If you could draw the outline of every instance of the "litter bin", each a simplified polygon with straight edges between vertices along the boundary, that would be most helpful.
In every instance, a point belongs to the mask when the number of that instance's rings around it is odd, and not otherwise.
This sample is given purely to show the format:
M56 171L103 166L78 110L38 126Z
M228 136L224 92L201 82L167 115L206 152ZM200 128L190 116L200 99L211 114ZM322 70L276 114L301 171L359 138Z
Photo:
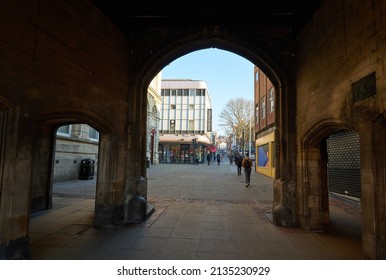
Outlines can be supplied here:
M81 162L80 170L79 179L83 179L87 180L88 179L93 179L94 175L94 165L95 161L91 159L83 159Z

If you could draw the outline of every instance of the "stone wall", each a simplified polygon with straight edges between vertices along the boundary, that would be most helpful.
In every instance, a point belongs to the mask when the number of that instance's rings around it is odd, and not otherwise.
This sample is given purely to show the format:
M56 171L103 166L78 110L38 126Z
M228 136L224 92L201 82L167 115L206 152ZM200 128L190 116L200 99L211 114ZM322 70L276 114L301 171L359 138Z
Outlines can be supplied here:
M53 181L54 183L66 181L71 180L78 180L80 176L81 161L84 159L90 159L94 160L94 177L97 173L98 159L98 142L86 140L75 138L63 137L57 136L56 141L55 155L54 166L54 174Z
M371 224L380 224L385 218L385 198L375 194L384 192L384 161L375 161L376 147L385 145L384 139L379 143L379 137L385 129L386 91L386 77L385 73L386 55L386 5L381 1L368 1L355 0L351 1L325 1L301 33L297 43L297 77L296 114L297 144L297 214L304 218L301 223L312 227L319 227L324 218L323 205L324 187L326 183L323 143L328 135L339 129L358 132L360 140L361 162L361 183L362 193L364 257L380 255L384 258L385 244L374 244L379 237ZM366 77L367 80L355 88L355 83ZM373 204L381 206L375 210Z
M102 146L100 159L102 168L98 173L101 177L98 187L103 195L97 198L96 224L102 225L111 224L122 219L123 197L125 182L127 138L127 113L130 106L128 100L128 60L125 40L121 32L88 0L76 1L76 5L70 1L32 1L17 0L0 2L0 28L1 32L0 47L1 72L0 79L1 138L2 148L1 166L5 166L1 174L0 219L0 258L28 258L28 223L30 211L50 208L52 203L50 195L51 189L55 132L59 126L71 123L85 123L91 125L101 133Z

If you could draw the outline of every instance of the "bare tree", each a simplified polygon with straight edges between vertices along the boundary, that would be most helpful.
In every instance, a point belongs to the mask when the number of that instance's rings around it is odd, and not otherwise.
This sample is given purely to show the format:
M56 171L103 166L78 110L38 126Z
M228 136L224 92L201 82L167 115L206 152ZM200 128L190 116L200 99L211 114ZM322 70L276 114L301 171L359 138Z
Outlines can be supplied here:
M242 98L236 98L230 100L225 106L219 115L220 117L219 125L224 128L227 134L232 134L235 136L238 146L242 140L248 149L249 145L246 145L249 141L249 139L254 139L253 135L254 131L254 127L253 122L254 118L253 101Z

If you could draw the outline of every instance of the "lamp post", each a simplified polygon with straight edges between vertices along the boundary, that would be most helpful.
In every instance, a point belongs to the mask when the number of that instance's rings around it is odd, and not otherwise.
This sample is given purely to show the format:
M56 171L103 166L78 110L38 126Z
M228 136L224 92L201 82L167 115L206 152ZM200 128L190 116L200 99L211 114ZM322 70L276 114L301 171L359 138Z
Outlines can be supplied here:
M228 150L231 151L232 151L232 134L230 134L229 133L227 142Z
M196 152L197 142L197 138L193 138L192 140L193 148L193 164L198 164L198 162Z
M242 131L242 154L244 157L245 153L245 130L243 126Z
M251 114L252 110L252 103L251 106L249 108L249 123L250 121L249 126L249 152L251 157L252 151L252 143L251 139L252 141L251 135L252 137L252 112Z

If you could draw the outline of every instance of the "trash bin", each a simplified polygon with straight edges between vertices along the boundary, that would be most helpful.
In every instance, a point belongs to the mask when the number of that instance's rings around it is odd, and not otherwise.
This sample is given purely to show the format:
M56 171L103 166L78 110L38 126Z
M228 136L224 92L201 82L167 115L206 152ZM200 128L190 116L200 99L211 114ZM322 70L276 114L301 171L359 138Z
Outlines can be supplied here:
M94 165L95 161L91 159L87 158L89 159L83 159L81 162L80 170L79 179L85 179L85 180L89 179L93 179L94 175Z

